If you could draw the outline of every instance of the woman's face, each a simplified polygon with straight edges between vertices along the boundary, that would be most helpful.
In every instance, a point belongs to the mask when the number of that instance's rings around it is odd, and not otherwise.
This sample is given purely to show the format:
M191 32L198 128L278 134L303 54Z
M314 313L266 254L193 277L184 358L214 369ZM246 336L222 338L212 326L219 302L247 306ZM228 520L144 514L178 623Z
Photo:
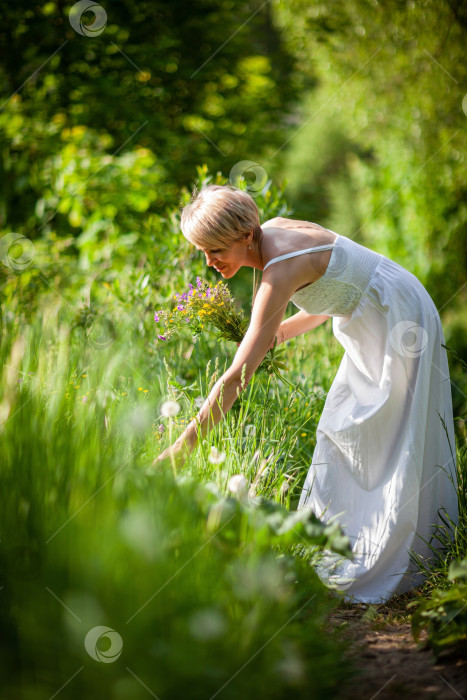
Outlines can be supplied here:
M218 248L206 249L196 246L196 248L204 253L206 258L206 265L214 267L217 271L221 273L224 278L230 278L245 264L247 253L247 245L240 243L235 243L223 248L221 244Z

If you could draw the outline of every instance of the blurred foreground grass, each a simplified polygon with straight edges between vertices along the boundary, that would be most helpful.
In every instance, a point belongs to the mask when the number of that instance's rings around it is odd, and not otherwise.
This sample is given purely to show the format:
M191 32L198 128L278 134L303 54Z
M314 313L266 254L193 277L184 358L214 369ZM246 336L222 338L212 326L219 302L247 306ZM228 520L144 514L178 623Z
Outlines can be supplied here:
M18 325L14 299L4 309L0 355L3 367L0 400L1 435L1 606L4 697L29 699L59 697L145 698L149 692L160 698L255 697L267 691L268 697L331 698L338 683L348 676L351 668L342 662L342 643L321 631L326 614L336 603L310 566L325 546L345 554L348 544L337 526L326 526L309 514L289 514L286 505L310 458L313 430L323 395L311 395L307 406L267 377L251 384L221 427L212 432L177 476L152 469L152 460L196 409L195 399L206 392L220 368L206 363L197 378L184 377L184 366L199 366L198 360L177 360L177 342L163 355L155 345L150 352L144 329L138 336L139 316L119 318L103 306L91 314L78 303L74 307L52 294L27 320L24 308ZM260 473L249 495L228 493L229 477L242 473L251 485ZM166 399L178 400L183 410L174 418L164 418L159 410ZM225 452L225 462L210 462L212 445ZM316 389L326 373L316 372Z

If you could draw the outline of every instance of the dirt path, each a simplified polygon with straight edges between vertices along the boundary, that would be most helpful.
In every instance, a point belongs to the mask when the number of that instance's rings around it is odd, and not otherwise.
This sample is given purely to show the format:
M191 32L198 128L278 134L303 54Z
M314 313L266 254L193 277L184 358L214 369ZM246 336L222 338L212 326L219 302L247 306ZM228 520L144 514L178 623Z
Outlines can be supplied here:
M391 700L395 698L407 698L419 700L467 700L467 659L454 655L443 654L435 664L432 652L426 643L426 632L422 633L418 644L413 641L410 622L405 611L405 604L416 597L412 594L405 594L385 605L344 604L329 617L330 628L339 628L340 634L349 643L348 656L355 661L359 673L335 696L336 700Z

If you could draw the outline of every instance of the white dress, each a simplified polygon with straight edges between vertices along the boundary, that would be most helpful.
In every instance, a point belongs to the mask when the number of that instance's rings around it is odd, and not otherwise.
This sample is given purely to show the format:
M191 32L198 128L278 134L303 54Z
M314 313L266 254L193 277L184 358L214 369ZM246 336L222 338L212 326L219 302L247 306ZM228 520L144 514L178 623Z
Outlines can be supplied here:
M432 556L428 545L436 523L440 523L438 510L444 508L453 522L458 524L455 440L449 370L440 318L435 305L425 288L414 275L393 261L337 233L334 243L280 256L267 264L309 252L332 249L330 261L324 275L292 296L290 301L309 314L331 315L333 332L345 352L329 392L317 427L316 446L297 508L309 508L325 522L338 520L350 540L354 559L344 559L328 551L316 570L322 581L332 588L344 591L344 599L352 602L381 603L420 584L424 580L408 557L410 547L425 559Z

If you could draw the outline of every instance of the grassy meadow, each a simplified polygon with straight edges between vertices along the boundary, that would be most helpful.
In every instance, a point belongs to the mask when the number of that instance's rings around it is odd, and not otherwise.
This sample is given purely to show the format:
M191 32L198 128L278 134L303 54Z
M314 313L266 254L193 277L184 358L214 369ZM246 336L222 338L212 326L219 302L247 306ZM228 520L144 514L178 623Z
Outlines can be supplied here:
M111 700L249 698L325 700L334 697L355 673L340 635L325 628L327 618L342 604L342 592L326 588L315 571L325 549L349 556L348 541L337 522L326 525L315 514L295 512L315 446L316 426L343 353L328 322L284 345L287 383L258 371L220 425L212 430L181 468L154 468L153 461L183 430L235 355L236 343L216 341L207 324L195 341L187 331L164 342L154 316L200 276L214 284L220 279L180 232L180 213L195 186L228 183L247 188L255 198L262 223L278 215L315 222L386 255L418 276L440 311L449 352L455 421L460 522L456 528L448 517L433 536L433 558L416 563L427 576L414 606L403 612L413 623L414 639L425 626L434 652L467 643L466 415L467 411L465 254L467 235L465 124L467 113L464 8L447 0L391 4L343 0L328 5L308 0L168 3L163 0L61 3L0 2L2 11L0 79L0 515L0 698L23 700L103 698ZM251 310L252 270L243 269L227 284L248 319Z
M160 698L179 697L189 684L192 697L255 696L266 686L271 697L329 697L351 670L342 661L342 643L321 631L326 613L339 603L317 578L312 565L325 547L346 554L347 541L337 524L325 526L317 519L292 514L314 447L314 432L331 378L342 354L329 325L291 344L289 376L296 390L265 374L257 375L221 424L201 443L181 470L155 470L151 462L181 431L235 352L235 343L216 344L207 333L194 343L188 338L158 341L153 309L171 302L163 293L164 271L146 262L122 274L101 265L99 282L70 261L53 276L54 254L37 245L33 259L24 267L26 249L10 250L10 265L3 289L1 356L1 468L2 652L7 662L2 679L8 698L49 698L68 681L62 697L146 697L148 688ZM201 258L191 262L165 285L171 297L196 273L203 272ZM160 408L168 401L176 401L181 410L174 416L164 416ZM246 481L233 489L234 475L242 475ZM96 629L97 638L85 645L88 633Z
M326 525L313 516L294 514L314 448L315 432L325 398L343 353L328 323L286 344L290 386L265 373L256 373L223 422L213 429L179 470L153 468L152 460L179 435L235 352L235 343L215 343L207 331L196 340L181 337L158 341L153 309L171 305L173 295L198 273L210 275L199 256L191 261L187 250L164 269L146 261L157 253L138 250L139 265L123 267L124 275L102 265L98 282L71 262L52 278L53 254L40 249L25 269L17 269L26 253L13 257L5 286L1 346L2 376L1 390L2 590L2 652L7 661L2 677L8 698L50 698L60 690L63 697L145 698L148 691L161 698L177 698L190 686L190 697L255 697L267 688L268 697L330 698L352 673L337 635L322 632L327 613L339 605L340 593L326 588L313 570L324 548L346 554L348 543L337 523ZM457 559L465 552L465 505L456 550ZM169 401L178 403L179 413L166 416L161 408ZM173 235L174 253L182 242Z

